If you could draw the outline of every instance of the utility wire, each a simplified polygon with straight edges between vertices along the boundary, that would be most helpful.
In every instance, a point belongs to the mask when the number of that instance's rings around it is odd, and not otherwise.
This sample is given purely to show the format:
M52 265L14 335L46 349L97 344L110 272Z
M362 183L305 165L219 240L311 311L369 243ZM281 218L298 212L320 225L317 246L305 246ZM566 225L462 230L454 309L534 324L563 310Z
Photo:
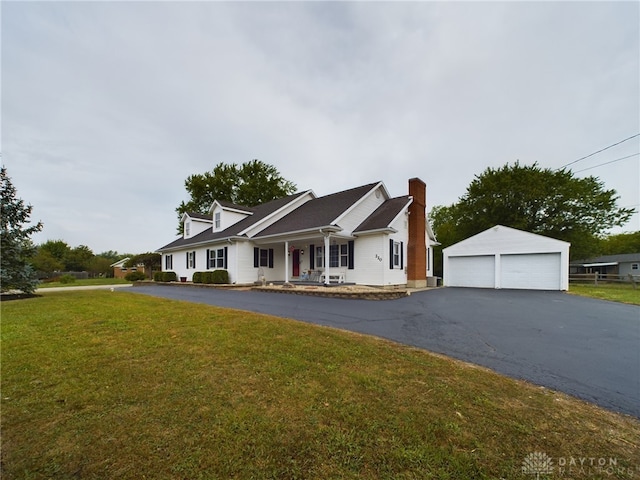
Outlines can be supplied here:
M580 170L572 172L574 173L578 173L586 171L595 168L613 163L627 159L635 156L640 155L640 152L626 156L603 163Z
M618 145L629 140L637 137L640 136L640 133L634 135L624 139L620 141L590 154L573 161L559 168L558 170L562 169L581 161L602 152L608 149Z

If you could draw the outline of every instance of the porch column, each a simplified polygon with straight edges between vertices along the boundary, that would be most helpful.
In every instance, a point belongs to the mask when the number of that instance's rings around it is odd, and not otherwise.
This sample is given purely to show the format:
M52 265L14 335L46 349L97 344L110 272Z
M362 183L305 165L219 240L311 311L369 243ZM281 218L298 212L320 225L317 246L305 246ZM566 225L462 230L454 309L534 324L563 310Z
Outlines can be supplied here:
M324 265L325 285L328 285L330 282L330 268L329 264L330 252L329 253L330 247L330 235L326 235L324 238Z
M285 240L285 285L289 283L289 242Z

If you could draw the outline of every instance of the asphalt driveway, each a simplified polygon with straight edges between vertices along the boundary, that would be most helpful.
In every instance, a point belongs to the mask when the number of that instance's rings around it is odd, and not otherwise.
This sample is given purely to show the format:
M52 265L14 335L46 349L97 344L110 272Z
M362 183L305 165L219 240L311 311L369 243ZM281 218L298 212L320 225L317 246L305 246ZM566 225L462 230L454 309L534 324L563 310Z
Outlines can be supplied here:
M250 291L238 291L160 286L140 286L129 291L138 293L270 314L377 336L446 355L487 367L503 374L567 393L612 410L640 417L640 307L579 297L559 292L449 288L419 292L398 300L382 301L350 300Z

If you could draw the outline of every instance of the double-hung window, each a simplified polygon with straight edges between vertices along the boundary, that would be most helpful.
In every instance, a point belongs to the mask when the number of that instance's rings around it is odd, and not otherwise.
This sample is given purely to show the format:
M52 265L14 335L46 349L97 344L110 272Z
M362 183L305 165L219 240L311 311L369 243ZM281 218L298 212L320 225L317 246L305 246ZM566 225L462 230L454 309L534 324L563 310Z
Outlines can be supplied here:
M316 268L323 268L324 266L324 250L322 246L319 246L315 247L315 264Z
M394 241L393 239L390 239L389 264L389 269L403 269L404 265L403 242Z
M400 254L400 249L401 247L400 242L394 242L393 247L393 264L394 268L400 268L401 263L400 260L401 252Z
M338 245L330 245L329 250L329 268L348 267L349 263L349 253L348 244L342 244ZM324 249L321 245L315 248L315 266L321 269L324 265Z
M216 212L214 216L215 229L218 230L220 229L221 225L221 214L220 212Z
M196 268L196 252L194 251L190 251L192 252L187 252L187 268Z
M225 262L225 250L224 248L220 248L215 251L216 252L215 263L215 268L224 268Z
M262 267L267 267L269 263L268 261L269 257L269 253L267 249L260 249L260 255L259 266Z
M172 270L173 268L173 260L172 255L165 255L165 270Z
M227 258L227 251L226 247L222 248L207 250L207 257L208 255L207 264L207 268L212 269L222 269L226 268Z
M263 249L256 247L254 249L254 268L263 267L274 268L274 249Z

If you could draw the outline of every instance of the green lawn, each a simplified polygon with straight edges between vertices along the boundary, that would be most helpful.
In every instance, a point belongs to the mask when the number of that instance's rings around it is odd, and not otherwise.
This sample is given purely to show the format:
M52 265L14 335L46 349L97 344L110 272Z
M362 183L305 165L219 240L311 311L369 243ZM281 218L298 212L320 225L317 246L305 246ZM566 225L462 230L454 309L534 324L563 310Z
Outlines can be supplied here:
M97 291L45 292L41 297L2 303L2 479L295 479L491 479L536 478L522 473L523 459L532 452L543 452L554 458L596 457L617 460L613 475L576 470L563 478L638 478L640 466L640 422L551 391L437 355L371 337L261 315L122 292Z
M69 283L53 282L42 283L38 284L38 289L43 289L55 287L63 287L84 286L105 285L128 284L133 283L123 279L111 278L96 278L92 279L79 279Z
M584 296L600 299L631 304L640 305L640 286L634 289L632 283L600 283L599 285L587 284L575 284L571 283L569 287L569 293Z

